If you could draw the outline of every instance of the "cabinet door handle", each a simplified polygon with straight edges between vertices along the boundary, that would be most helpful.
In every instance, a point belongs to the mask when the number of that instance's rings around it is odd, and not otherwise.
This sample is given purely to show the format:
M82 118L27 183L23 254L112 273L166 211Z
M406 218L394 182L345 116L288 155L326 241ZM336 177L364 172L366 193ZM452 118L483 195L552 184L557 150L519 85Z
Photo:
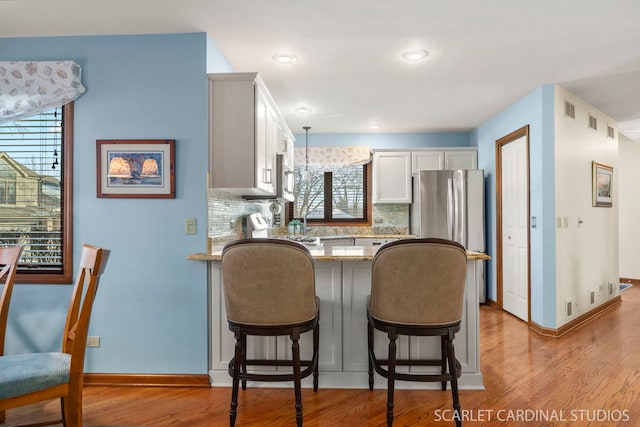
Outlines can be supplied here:
M285 192L292 193L294 192L294 172L290 171L286 171L284 175L285 175L284 182L285 180Z
M267 184L270 184L272 181L272 170L270 169L263 169L263 182Z

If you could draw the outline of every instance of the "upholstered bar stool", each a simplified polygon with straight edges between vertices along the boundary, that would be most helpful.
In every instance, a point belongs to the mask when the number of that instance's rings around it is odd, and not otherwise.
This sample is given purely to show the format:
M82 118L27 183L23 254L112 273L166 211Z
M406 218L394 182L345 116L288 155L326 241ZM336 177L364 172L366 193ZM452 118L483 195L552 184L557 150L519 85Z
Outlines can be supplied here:
M388 380L387 415L387 425L392 426L393 420L395 380L414 381L433 381L442 383L442 390L446 389L447 381L451 384L454 410L460 413L457 380L461 374L461 367L455 356L453 339L460 328L463 304L466 270L466 251L462 245L449 240L420 238L394 241L381 247L372 261L372 285L367 308L368 326L369 388L374 389L374 370ZM400 335L413 336L441 336L441 359L401 360L396 358L396 341ZM387 359L377 359L374 350L374 329L386 332L389 342ZM440 366L440 373L436 368L433 373L397 372L396 366ZM461 426L460 420L456 419L456 425Z
M237 413L237 400L240 381L244 390L248 381L293 381L295 393L296 424L302 427L301 379L313 375L313 389L318 390L319 302L315 292L314 261L306 247L298 243L278 239L254 238L235 241L226 245L223 250L221 259L224 288L224 297L229 327L236 339L234 358L229 363L229 373L232 377L232 393L230 413L230 426L234 426ZM290 336L292 358L285 358L278 354L276 359L247 359L247 336ZM313 353L309 360L300 360L299 338L301 334L311 331L313 335ZM254 369L261 366L281 367L275 372L258 372Z

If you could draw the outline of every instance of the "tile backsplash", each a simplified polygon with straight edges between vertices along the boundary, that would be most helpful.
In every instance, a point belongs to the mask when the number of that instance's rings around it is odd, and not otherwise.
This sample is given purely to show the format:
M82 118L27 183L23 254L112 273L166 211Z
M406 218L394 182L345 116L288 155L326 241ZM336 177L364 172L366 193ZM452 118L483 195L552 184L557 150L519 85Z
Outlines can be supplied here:
M275 235L287 233L286 227L274 220L274 216L270 213L269 206L274 202L270 201L256 201L246 200L239 196L216 189L208 189L207 212L207 223L208 237L215 242L223 242L243 237L243 222L248 214L259 212L263 213L273 226L271 233ZM378 204L373 206L373 223L371 227L353 226L346 227L314 226L310 229L309 234L316 235L362 235L385 234L409 234L409 204ZM284 208L281 212L282 221L284 221Z

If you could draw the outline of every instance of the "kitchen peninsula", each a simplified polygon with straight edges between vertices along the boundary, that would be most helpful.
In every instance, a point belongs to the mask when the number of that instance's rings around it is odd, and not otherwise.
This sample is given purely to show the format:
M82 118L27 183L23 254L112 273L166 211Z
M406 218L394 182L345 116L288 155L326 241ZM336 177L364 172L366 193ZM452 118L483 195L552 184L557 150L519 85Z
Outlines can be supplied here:
M309 248L315 261L316 279L316 292L321 302L320 313L320 388L368 388L366 297L370 294L371 262L379 246L323 246ZM482 263L489 258L485 253L468 252L467 273L461 330L455 337L456 355L462 366L462 375L459 381L460 389L484 389L479 357L479 321L478 280L481 280ZM231 386L231 377L227 374L228 362L233 355L235 340L228 329L224 304L221 268L221 258L222 246L212 246L208 253L191 254L187 259L209 261L210 356L210 381L213 386ZM269 358L290 357L290 346L288 337L252 337L248 357L265 357ZM440 342L437 337L402 337L398 341L398 357L415 356L439 357ZM436 383L401 382L396 383L396 388L416 388L433 389L441 387ZM386 353L387 341L384 335L376 331L376 352ZM308 358L311 345L311 336L303 336L300 341L302 355ZM386 388L386 380L379 379L375 382L377 388ZM427 367L409 367L413 371L431 368ZM288 386L275 383L265 383L266 386Z

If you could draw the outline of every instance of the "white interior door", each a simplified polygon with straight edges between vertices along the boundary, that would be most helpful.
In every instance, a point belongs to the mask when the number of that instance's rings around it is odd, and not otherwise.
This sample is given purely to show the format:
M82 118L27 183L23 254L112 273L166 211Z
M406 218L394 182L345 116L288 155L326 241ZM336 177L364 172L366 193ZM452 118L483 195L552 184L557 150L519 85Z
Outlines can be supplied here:
M502 273L503 309L528 322L528 245L528 170L527 135L501 146L502 180L501 178L502 210Z

